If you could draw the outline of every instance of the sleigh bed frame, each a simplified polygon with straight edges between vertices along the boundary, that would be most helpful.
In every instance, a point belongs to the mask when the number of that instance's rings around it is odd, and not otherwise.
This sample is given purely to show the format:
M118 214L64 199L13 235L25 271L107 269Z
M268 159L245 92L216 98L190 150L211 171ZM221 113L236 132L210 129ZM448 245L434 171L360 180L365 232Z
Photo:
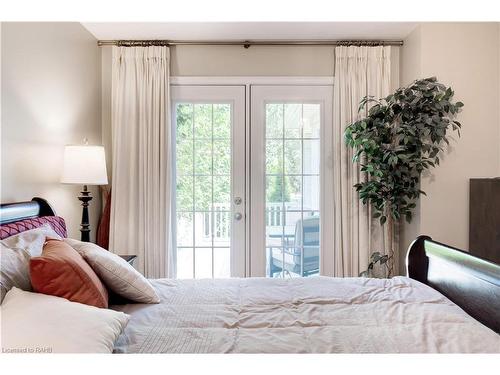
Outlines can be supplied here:
M407 276L425 284L440 292L474 318L481 323L500 334L500 265L473 255L469 253L435 241L430 236L419 236L409 247L406 260ZM42 198L35 198L28 202L19 202L0 205L0 225L10 224L18 221L46 216L55 216L55 212L47 201Z

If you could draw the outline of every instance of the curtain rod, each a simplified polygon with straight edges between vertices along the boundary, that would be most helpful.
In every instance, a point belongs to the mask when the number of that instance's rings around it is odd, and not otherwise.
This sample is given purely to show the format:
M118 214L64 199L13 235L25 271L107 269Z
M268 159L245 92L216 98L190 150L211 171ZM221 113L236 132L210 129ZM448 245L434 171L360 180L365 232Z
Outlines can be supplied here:
M112 45L128 47L141 46L165 46L188 45L208 45L217 46L215 45L228 46L233 45L238 46L242 46L246 49L253 45L268 46L402 46L404 41L398 40L253 40L238 40L230 41L214 40L200 41L166 40L98 40L98 46L110 46Z

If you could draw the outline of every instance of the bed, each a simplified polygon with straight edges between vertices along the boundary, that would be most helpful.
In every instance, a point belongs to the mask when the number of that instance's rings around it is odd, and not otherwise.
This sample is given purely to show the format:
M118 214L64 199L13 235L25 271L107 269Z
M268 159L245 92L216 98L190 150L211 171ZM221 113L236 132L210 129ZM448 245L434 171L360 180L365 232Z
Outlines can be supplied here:
M500 266L465 252L437 242L426 236L420 236L410 246L407 256L407 275L386 279L313 277L282 279L252 278L209 280L176 280L168 279L150 280L162 300L159 304L117 304L109 307L131 315L129 323L115 344L115 352L120 353L407 353L453 352L466 353L500 352ZM15 227L20 220L45 221L56 215L47 202L37 197L31 201L0 206L1 229Z

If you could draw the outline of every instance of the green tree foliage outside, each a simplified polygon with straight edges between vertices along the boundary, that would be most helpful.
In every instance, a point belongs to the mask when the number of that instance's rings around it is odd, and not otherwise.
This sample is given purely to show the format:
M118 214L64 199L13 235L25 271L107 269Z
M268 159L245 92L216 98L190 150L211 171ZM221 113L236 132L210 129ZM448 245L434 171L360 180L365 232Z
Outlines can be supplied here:
M285 202L289 202L291 198L291 192L300 193L301 189L300 178L289 176L289 174L302 174L301 164L302 160L301 130L301 104L266 104L266 174L268 174L266 185L266 199L268 203Z
M230 113L230 104L178 104L176 108L177 121L176 137L177 205L177 210L187 211L194 210L212 210L212 197L214 203L230 203L231 142Z
M230 205L231 179L231 104L201 104L181 103L176 105L176 164L177 180L176 198L178 211L211 210L213 203ZM266 104L266 187L266 202L289 202L292 193L301 193L301 176L288 176L302 173L302 148L301 139L302 104Z

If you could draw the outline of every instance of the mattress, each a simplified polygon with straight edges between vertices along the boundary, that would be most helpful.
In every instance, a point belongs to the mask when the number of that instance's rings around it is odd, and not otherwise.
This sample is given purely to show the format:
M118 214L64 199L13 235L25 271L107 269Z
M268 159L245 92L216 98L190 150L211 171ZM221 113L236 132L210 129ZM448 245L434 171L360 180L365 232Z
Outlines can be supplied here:
M115 344L115 352L122 353L483 353L500 352L500 336L475 320L441 294L420 282L404 277L386 279L310 277L306 278L272 279L265 278L186 280L160 279L151 281L161 299L161 303L149 305L139 304L113 305L113 309L131 314L130 322Z

